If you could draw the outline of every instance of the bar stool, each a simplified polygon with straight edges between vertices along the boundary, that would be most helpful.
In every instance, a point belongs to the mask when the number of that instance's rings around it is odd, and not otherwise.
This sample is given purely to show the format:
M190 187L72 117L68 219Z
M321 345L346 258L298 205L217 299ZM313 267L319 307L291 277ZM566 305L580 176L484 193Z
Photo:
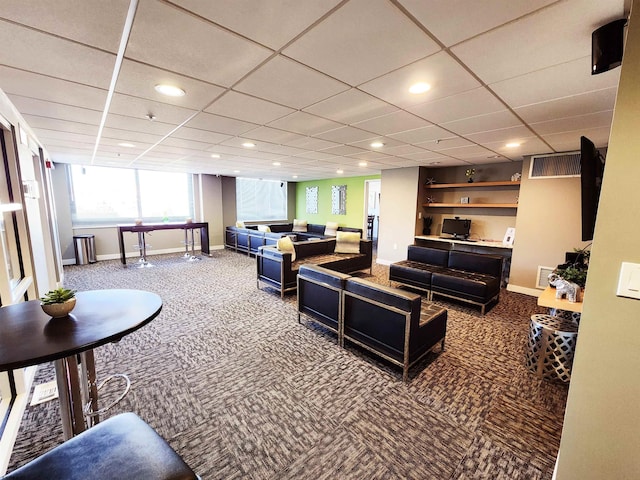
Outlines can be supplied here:
M191 262L196 261L200 261L201 257L195 255L195 243L194 232L195 228L190 228L191 236L190 240L191 250L191 254L187 260ZM185 237L186 235L186 229L185 231Z
M153 267L154 265L147 261L147 248L152 246L146 244L145 232L138 232L138 244L134 245L134 248L138 248L140 257L137 263L137 268L144 268Z
M193 233L193 229L184 228L184 239L185 251L182 257L188 260L191 256L191 252L190 254L189 249L190 245L193 245L193 235L192 234L192 239L190 242L189 240L189 236L188 234L190 229Z

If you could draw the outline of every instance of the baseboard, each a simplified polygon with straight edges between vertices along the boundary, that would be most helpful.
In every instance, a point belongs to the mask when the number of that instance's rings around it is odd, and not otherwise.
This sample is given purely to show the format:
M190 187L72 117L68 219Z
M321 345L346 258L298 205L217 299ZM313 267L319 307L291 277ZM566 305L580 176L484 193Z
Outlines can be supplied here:
M517 293L525 294L530 296L539 297L543 291L538 289L519 286L511 284L508 284L506 288L509 291Z
M175 247L177 248L172 248L155 250L148 252L147 256L176 253L180 253L184 252L184 248L180 247ZM120 259L120 253L115 253L113 254L108 254L96 255L96 260L99 261L109 260ZM62 264L65 265L75 265L76 263L75 257L72 259L63 259ZM138 258L140 253L136 252L126 252L125 255L126 258ZM210 251L215 250L223 250L225 245L216 245L214 246L210 246Z

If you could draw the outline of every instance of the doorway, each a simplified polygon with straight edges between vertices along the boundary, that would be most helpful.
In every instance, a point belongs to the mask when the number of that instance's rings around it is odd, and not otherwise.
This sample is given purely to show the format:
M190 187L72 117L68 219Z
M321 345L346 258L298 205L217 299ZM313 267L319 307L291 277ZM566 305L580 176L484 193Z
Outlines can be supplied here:
M366 238L371 239L376 244L378 239L379 229L380 198L381 184L381 179L376 179L374 180L365 180L365 226Z

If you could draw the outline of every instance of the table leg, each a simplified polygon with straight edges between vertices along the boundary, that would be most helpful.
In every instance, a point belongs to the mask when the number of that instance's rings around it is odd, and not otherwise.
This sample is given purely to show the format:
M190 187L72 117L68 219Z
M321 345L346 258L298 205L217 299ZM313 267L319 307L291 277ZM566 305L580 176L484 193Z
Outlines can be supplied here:
M98 391L96 374L95 369L95 362L93 350L88 350L80 354L82 367L81 369L82 383L82 388L81 388L85 413L98 412ZM86 415L86 422L89 428L99 423L99 415Z
M76 356L72 355L55 361L56 376L60 403L60 409L63 429L64 439L67 440L80 433L86 429L84 418L83 406L78 362Z

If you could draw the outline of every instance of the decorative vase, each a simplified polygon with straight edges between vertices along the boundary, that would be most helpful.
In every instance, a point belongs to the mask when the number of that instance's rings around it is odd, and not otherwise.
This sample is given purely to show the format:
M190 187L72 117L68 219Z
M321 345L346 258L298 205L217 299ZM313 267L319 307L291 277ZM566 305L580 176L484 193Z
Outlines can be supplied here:
M474 182L473 177L469 177L468 182L468 183L472 183Z
M54 318L58 318L65 317L74 309L76 302L76 298L72 298L62 303L42 304L41 303L41 307L45 313L49 315Z

